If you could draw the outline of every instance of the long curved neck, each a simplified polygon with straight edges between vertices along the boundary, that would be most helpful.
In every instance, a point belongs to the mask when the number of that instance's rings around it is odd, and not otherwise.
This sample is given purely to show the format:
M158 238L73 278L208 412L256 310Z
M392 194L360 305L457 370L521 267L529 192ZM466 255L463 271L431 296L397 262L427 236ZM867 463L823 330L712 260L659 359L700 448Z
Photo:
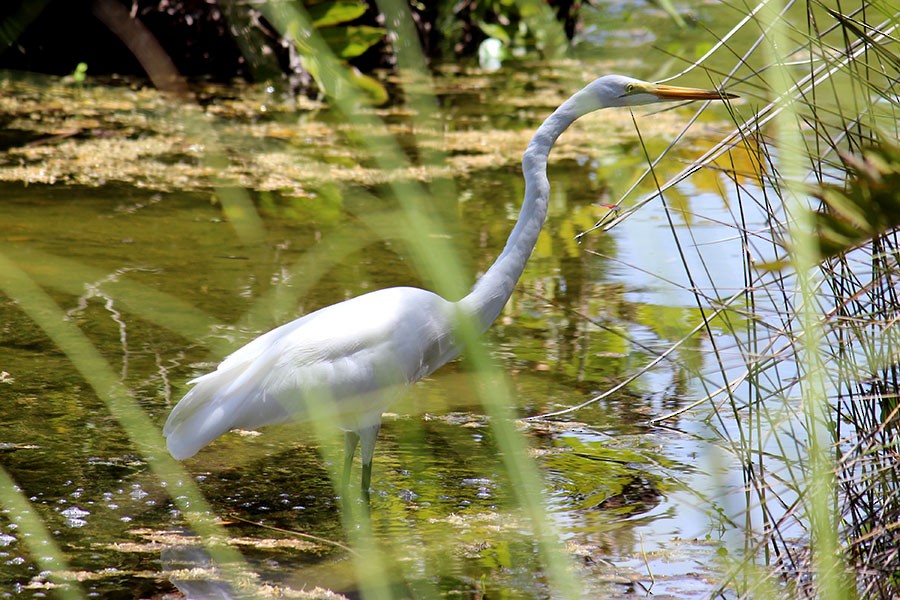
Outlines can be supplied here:
M470 293L458 302L460 307L475 319L481 331L486 330L502 311L523 271L535 245L547 214L550 187L547 175L548 156L556 140L569 126L576 119L587 111L580 110L577 94L561 105L538 128L524 153L522 162L525 185L524 201L516 224L507 241L505 248L497 259L476 283Z

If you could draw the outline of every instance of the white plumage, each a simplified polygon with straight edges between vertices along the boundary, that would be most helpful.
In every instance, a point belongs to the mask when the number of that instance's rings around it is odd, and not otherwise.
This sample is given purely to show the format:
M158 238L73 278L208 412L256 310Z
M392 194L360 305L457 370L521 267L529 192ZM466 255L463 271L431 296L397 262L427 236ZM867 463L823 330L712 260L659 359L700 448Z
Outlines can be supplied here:
M500 256L463 299L453 303L422 289L403 287L376 291L316 311L262 335L227 357L215 371L192 380L193 387L171 412L163 430L171 454L178 459L188 458L231 429L254 429L278 423L311 419L333 419L346 433L345 486L356 445L362 440L362 490L368 492L374 447L382 413L410 383L428 375L458 354L461 348L453 336L457 316L462 313L484 331L494 321L509 298L532 251L545 220L549 196L549 183L546 173L548 155L557 138L578 117L601 108L641 105L660 101L731 98L736 96L719 92L659 85L617 75L600 77L568 99L540 125L524 154L525 197L519 218Z
M233 429L254 429L273 424L317 418L333 418L345 430L353 431L379 424L381 414L407 385L427 375L454 357L460 351L450 335L453 305L430 291L414 288L390 288L373 292L319 310L267 332L228 356L216 370L189 382L194 386L172 411L164 428L170 453L177 459L188 458L221 435Z

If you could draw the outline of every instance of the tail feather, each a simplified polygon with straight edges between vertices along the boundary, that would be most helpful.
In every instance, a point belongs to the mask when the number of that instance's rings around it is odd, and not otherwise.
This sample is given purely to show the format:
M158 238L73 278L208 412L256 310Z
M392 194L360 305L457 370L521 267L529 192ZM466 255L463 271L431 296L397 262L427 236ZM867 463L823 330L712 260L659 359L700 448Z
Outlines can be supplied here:
M194 386L172 411L163 429L163 434L167 439L167 446L172 456L179 460L193 456L202 448L232 429L241 426L240 420L242 408L253 403L248 401L259 391L257 387L245 385L240 389L232 389L232 380L239 379L242 369L221 369L198 378L192 382Z
M202 448L232 428L231 420L222 398L216 398L216 387L208 382L198 382L173 410L164 426L163 433L167 441L167 446L171 455L179 460L193 456Z

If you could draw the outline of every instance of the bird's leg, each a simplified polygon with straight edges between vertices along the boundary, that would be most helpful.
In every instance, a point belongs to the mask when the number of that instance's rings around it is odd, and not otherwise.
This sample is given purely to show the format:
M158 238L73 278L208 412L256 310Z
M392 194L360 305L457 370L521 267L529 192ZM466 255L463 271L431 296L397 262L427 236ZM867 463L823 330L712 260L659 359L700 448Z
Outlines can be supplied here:
M342 497L347 498L348 494L350 477L354 455L358 444L360 440L360 435L354 431L345 431L344 440L344 466L341 484L341 493Z
M361 492L364 498L368 501L375 444L380 427L380 422L374 425L363 429L357 433L361 442L362 472L361 485Z

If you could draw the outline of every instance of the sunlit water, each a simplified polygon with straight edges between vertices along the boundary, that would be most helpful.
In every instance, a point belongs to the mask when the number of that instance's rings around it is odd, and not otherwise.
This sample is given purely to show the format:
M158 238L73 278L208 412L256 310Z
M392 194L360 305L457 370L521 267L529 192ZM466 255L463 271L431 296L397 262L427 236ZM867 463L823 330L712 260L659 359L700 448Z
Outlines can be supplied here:
M157 134L167 148L136 153L148 168L129 171L111 159L75 157L67 164L53 145L118 136L123 110L115 118L100 116L58 139L8 127L9 149L38 138L38 148L9 155L3 169L18 169L29 184L3 183L0 207L0 250L36 283L95 346L158 427L185 390L187 380L212 368L228 351L277 323L346 298L390 285L432 285L415 265L383 181L369 181L328 114L246 118L247 131L226 123L219 130L237 185L258 184L248 196L259 220L252 244L231 223L196 151ZM679 361L704 361L702 344L653 369L622 391L564 417L520 423L546 482L547 510L592 597L652 593L657 597L704 597L714 590L719 536L717 485L730 492L736 482L704 423L689 413L672 422L679 430L648 428L645 423L698 397ZM596 119L565 140L551 169L553 195L548 223L512 301L486 338L494 360L508 377L519 416L527 417L578 405L634 373L687 330L693 297L628 267L634 265L669 278L673 253L651 209L611 233L587 236L579 246L572 238L609 212L605 205L641 171L628 123L598 151L596 138L610 123ZM207 559L182 545L190 541L181 515L133 445L69 360L26 312L27 303L0 296L0 451L3 466L37 510L86 594L146 598L176 589L167 571ZM377 450L372 501L373 530L386 545L399 594L545 596L547 588L524 525L466 360L457 360L417 386L387 414ZM291 537L287 529L342 543L340 507L313 432L302 425L268 429L261 435L229 434L185 464L262 582L297 590L319 587L352 594L358 587L347 553L337 545ZM497 255L514 221L523 189L516 159L533 127L559 98L551 93L510 116L484 103L520 94L522 82L501 71L486 89L455 81L442 98L448 128L460 133L447 150L453 168L428 174L436 212L471 281ZM53 594L22 540L17 518L8 512L0 522L0 596L25 597ZM295 173L245 162L244 147L277 162L293 160ZM733 277L732 256L720 255L708 265L715 277ZM505 157L499 161L483 148L464 152L451 146L479 140ZM146 108L153 96L124 93L123 102ZM702 135L683 148L688 158L709 141ZM79 169L108 180L74 184ZM296 188L271 178L295 176ZM326 173L322 164L335 164L339 175ZM159 180L141 180L156 169ZM705 189L710 204L722 201Z

